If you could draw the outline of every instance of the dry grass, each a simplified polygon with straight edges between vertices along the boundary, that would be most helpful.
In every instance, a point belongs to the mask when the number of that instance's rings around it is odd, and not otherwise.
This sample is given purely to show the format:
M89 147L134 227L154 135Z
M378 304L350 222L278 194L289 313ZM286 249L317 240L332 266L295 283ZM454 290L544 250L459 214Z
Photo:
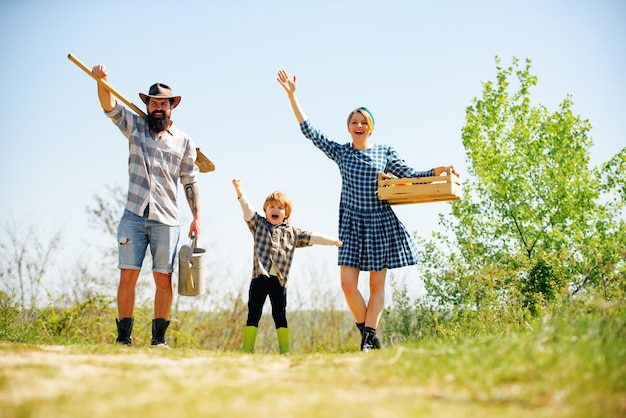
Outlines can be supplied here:
M557 390L533 392L524 387L532 382L522 375L519 381L477 389L458 378L459 369L453 363L448 370L431 370L432 364L444 365L454 352L411 348L391 348L370 353L324 354L296 354L292 355L223 353L198 350L169 350L139 347L127 348L108 345L84 346L40 346L0 343L0 418L33 417L106 417L115 416L152 417L313 417L412 417L421 416L454 417L556 417L581 416L563 391ZM428 373L419 372L423 363Z

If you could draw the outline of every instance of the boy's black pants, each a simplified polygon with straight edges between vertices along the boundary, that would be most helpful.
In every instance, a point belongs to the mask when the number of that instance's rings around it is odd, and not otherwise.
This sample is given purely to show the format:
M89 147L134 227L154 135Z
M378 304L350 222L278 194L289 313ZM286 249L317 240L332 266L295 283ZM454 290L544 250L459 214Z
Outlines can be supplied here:
M277 276L260 276L251 280L249 291L248 311L247 326L253 326L257 327L261 318L264 304L268 295L272 308L272 315L276 328L287 328L286 310L287 300L287 289L280 284Z

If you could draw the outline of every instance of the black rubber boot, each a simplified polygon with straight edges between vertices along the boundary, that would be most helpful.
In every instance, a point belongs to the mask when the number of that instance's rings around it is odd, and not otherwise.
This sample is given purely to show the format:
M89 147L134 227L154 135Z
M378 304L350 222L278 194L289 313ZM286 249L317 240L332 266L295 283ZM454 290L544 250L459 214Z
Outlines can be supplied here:
M131 337L134 319L132 318L116 319L116 323L118 332L118 336L116 340L116 344L127 345L132 345L132 337Z
M372 337L372 348L375 349L381 349L382 347L382 343L379 338L375 331Z
M374 340L375 336L377 338L376 334L376 330L370 327L364 327L363 334L361 342L361 352L368 352L374 349Z
M165 333L170 323L171 322L161 318L157 318L152 320L152 336L151 345L154 346L164 347L168 347L165 338Z
M381 349L382 347L382 343L376 333L376 330L368 327L371 332L373 329L373 336L371 340L372 345L372 349ZM356 325L360 332L361 336L362 340L363 336L365 327L365 323L356 323Z

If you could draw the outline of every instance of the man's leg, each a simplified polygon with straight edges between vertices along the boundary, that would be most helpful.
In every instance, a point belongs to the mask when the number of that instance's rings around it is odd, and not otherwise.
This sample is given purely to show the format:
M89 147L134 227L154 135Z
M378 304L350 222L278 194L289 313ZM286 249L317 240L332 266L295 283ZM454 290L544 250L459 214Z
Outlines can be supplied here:
M133 313L135 298L135 290L137 281L139 276L140 270L128 269L120 269L120 280L118 288L117 297L118 313L120 319L129 318L133 317Z
M135 297L135 290L136 284L140 271L131 269L121 269L120 274L120 279L117 297L119 319L116 318L116 322L118 335L115 343L126 345L132 345L133 312Z
M172 284L172 273L165 273L153 272L156 287L154 305L154 318L162 318L168 321L170 312L173 297Z
M179 237L180 227L176 226L168 226L155 221L148 221L150 248L153 260L153 275L156 286L154 304L154 318L152 322L152 337L151 346L167 347L165 336L166 331L170 323L169 318L173 296L172 285L172 279L173 265L177 249Z

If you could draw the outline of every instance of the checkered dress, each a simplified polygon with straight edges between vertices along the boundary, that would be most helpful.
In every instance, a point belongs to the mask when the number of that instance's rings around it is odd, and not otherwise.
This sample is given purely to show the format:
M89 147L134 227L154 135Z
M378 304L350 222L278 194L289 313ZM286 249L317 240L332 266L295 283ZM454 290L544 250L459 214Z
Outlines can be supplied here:
M390 172L399 177L422 177L434 175L434 170L418 171L408 166L392 147L384 145L375 145L367 150L359 150L353 147L351 143L341 144L331 141L321 132L313 128L309 121L305 121L300 125L302 133L330 158L337 163L342 177L342 186L339 213L339 239L344 242L338 253L338 265L358 268L362 271L377 271L402 267L417 264L418 260L417 251L415 243L388 203L377 198L377 179L380 172Z

